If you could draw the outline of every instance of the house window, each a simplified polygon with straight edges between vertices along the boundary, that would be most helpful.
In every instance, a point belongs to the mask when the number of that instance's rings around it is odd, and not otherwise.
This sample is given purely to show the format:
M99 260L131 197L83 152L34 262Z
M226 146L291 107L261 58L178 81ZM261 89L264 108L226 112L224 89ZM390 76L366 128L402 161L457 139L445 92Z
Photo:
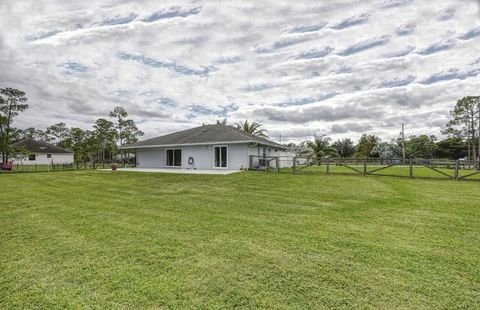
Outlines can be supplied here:
M181 161L182 163L181 156L181 149L167 149L166 152L166 166L169 167L181 167Z
M30 154L28 158L29 161L35 161L36 159L36 154Z
M227 146L218 146L214 147L214 167L217 168L227 168Z
M51 154L47 154L47 158L49 159L53 156Z

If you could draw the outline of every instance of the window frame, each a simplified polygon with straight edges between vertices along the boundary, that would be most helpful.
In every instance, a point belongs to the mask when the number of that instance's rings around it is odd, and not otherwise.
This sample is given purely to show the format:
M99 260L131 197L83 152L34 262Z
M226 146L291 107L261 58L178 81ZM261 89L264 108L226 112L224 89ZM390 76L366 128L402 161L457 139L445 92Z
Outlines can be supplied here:
M228 169L229 156L228 145L214 145L212 149L213 151L213 169ZM224 167L221 166L217 167L216 165L215 156L215 152L216 148L220 148L220 166L222 161L221 148L225 147L226 149L226 153L225 151L226 157L226 166Z
M36 156L37 156L34 152L33 154L29 154L28 157L28 161L36 161Z
M182 148L168 148L166 149L165 150L165 167L172 168L181 168L182 166ZM175 163L175 151L178 151L176 150L180 151L180 165L176 166ZM168 165L168 151L172 151L172 157L173 165Z

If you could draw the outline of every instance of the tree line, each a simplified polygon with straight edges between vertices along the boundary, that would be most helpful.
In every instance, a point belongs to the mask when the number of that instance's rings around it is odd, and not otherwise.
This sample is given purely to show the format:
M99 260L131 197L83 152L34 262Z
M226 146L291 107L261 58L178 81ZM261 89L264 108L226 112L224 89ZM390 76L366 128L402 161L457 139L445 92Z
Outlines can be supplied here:
M121 160L128 160L129 154L121 151L119 147L136 142L144 133L137 126L134 120L128 118L128 112L122 107L116 107L109 113L108 118L99 118L95 120L92 128L86 130L81 128L68 126L62 122L49 126L44 130L31 127L22 130L13 126L14 120L20 113L26 111L29 107L25 92L11 88L1 88L0 93L0 148L2 155L2 162L6 162L17 154L23 154L28 151L13 147L12 143L25 139L32 139L56 145L74 152L76 161L112 161L119 156Z
M331 138L324 136L317 136L312 140L303 142L296 146L298 155L313 155L318 158L325 157L340 157L344 158L353 157L371 157L385 159L391 159L395 158L399 159L403 157L403 146L405 149L405 158L424 158L428 159L433 158L453 159L466 158L468 151L467 144L463 139L456 137L450 137L443 140L439 140L434 136L421 135L408 137L404 142L401 138L386 141L382 141L380 137L373 135L363 134L356 144L351 138L338 139L332 143Z
M350 138L339 139L333 142L330 138L324 135L316 136L311 140L307 140L298 144L292 143L286 144L294 149L298 155L309 155L317 157L375 157L384 159L399 158L413 158L433 158L456 159L464 158L474 160L480 158L480 96L468 96L458 100L451 114L451 118L442 133L446 135L447 139L439 140L434 135L412 135L406 139L400 138L384 141L376 135L363 134L356 143ZM259 123L244 121L233 126L243 131L266 138L266 132ZM226 119L216 122L226 124Z
M451 120L447 123L445 129L441 132L447 136L447 138L439 141L435 136L421 135L413 135L405 139L399 138L388 141L382 141L380 137L373 135L363 134L356 144L352 139L347 138L337 140L332 143L331 139L326 136L315 136L313 140L301 142L298 146L299 152L311 153L317 157L376 157L384 159L398 158L402 158L404 152L406 158L434 158L457 159L464 158L470 160L474 160L479 159L480 153L480 96L467 96L457 101L455 106L451 113Z
M379 136L363 134L356 144L351 138L340 139L333 142L328 136L315 136L313 140L304 141L298 144L287 144L301 153L310 154L319 157L376 157L385 159L402 157L405 151L405 158L444 158L457 159L461 158L478 159L480 155L480 96L468 96L458 100L451 114L451 120L447 123L443 132L448 138L439 141L435 136L422 135L411 136L406 139L398 138L383 142ZM11 144L16 141L29 138L46 142L71 150L75 153L75 160L84 161L113 161L119 154L122 160L129 157L129 153L121 152L119 147L136 142L144 134L137 126L133 120L128 118L128 112L122 107L116 107L109 113L108 118L100 118L96 119L91 129L86 130L76 127L70 127L62 122L49 126L44 130L33 128L20 129L13 126L14 119L29 108L25 92L20 90L6 87L0 89L0 148L3 163L25 150L14 149ZM246 121L233 124L238 129L262 137L267 137L267 132L259 123ZM227 119L218 122L226 125Z

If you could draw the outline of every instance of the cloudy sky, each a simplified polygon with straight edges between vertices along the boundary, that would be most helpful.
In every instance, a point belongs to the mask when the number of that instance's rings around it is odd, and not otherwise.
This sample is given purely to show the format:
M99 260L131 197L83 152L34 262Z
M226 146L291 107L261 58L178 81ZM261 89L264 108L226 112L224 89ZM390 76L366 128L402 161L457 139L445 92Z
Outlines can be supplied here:
M463 96L480 94L480 16L478 0L360 0L322 1L318 0L206 1L132 1L94 0L90 1L38 0L0 0L0 87L14 87L26 91L31 108L17 120L16 127L42 127L62 121L72 126L89 128L96 118L106 116L114 106L123 105L149 137L227 118L229 122L247 119L262 122L274 140L299 140L321 133L336 138L349 136L356 139L363 132L374 133L384 138L397 137L402 122L406 122L407 134L439 134L456 100Z

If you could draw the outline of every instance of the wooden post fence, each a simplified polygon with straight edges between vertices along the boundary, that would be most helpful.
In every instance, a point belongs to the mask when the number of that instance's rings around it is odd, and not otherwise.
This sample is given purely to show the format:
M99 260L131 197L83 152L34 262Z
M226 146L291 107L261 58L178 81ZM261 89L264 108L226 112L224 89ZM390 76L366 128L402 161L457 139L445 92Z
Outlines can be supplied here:
M413 178L413 161L411 157L409 160L409 178Z
M459 160L457 160L459 159L455 160L455 168L454 179L457 180L458 180L459 176Z

